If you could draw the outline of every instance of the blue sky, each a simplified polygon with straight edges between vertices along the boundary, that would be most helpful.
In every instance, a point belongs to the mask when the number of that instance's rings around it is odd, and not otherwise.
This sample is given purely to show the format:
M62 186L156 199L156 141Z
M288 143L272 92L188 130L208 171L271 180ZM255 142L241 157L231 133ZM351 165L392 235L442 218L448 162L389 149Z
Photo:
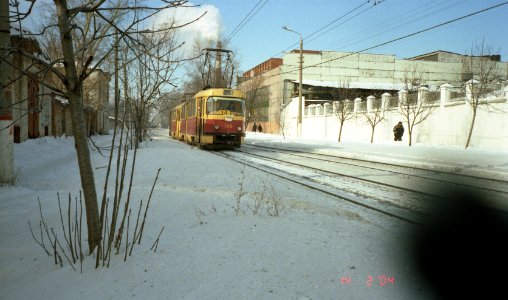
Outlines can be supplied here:
M247 70L271 57L281 57L283 51L289 48L296 49L299 35L280 29L284 25L302 34L304 39L304 49L314 50L357 51L391 40L506 1L496 0L385 0L375 5L364 0L317 0L313 1L303 0L262 0L258 6L263 6L231 39L230 48L235 51L242 71ZM473 43L484 39L486 45L499 50L503 61L508 61L508 4L497 8L413 37L371 50L366 53L393 54L402 59L437 50L464 53L470 49ZM213 26L218 30L221 36L228 37L260 0L207 0L196 4L201 4L201 9L210 10L210 19L214 18ZM362 4L360 8L310 38L305 37ZM198 25L203 29L210 28L205 21ZM330 29L319 37L315 36Z

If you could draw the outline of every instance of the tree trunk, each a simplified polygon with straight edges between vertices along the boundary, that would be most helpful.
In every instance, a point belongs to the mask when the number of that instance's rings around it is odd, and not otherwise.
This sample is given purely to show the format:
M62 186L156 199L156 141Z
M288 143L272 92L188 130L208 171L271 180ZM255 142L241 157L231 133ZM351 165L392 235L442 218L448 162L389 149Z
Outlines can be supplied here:
M475 122L477 109L473 105L472 110L473 108L473 114L471 123L468 134L465 146L465 149L467 149L470 143L471 138Z
M343 125L343 122L340 122L339 133L338 140L339 144L341 141L341 137Z
M96 246L98 246L101 240L99 217L96 190L93 171L91 163L84 118L82 98L82 83L78 78L76 66L68 12L66 0L54 0L57 9L58 19L58 23L63 54L66 79L64 83L66 87L72 118L72 132L74 137L82 186L85 202L88 233L89 252L92 253Z
M371 136L370 142L372 145L374 136L375 128L376 127L372 127Z
M412 129L408 121L408 146L412 146Z

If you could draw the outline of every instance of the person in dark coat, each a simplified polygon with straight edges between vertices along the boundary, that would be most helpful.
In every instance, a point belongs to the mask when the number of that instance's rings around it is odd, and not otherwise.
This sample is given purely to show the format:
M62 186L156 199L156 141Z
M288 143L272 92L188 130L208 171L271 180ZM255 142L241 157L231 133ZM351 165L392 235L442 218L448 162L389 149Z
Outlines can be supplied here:
M258 128L257 124L255 122L252 127L252 132L256 132Z
M260 123L258 126L258 130L261 134L263 129Z
M393 130L394 134L394 141L402 141L402 137L404 132L404 128L402 124L402 122L398 122L398 124L394 126Z

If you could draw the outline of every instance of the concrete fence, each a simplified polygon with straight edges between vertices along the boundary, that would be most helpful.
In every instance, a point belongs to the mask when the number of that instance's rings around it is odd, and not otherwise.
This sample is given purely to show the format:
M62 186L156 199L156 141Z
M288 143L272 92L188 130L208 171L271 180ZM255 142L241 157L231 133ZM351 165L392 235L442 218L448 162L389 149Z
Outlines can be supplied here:
M382 114L383 119L375 128L374 143L394 142L392 129L395 124L402 120L405 130L402 143L408 144L408 134L407 125L401 113L401 106L408 101L422 101L427 98L427 104L432 110L430 116L424 121L414 127L412 135L412 144L440 145L464 147L472 118L472 108L469 100L472 95L467 88L465 93L458 93L454 87L448 84L443 84L438 91L430 91L425 87L420 88L417 93L418 97L412 100L408 95L408 91L399 91L397 95L383 94L380 100L371 95L365 99L357 98L353 100L330 102L322 104L314 104L305 106L302 127L302 136L322 139L337 140L339 132L339 120L336 115L339 105L345 105L354 112L354 117L344 123L341 140L370 142L371 127L365 120L364 114L377 112ZM470 147L508 150L508 86L481 99L471 140ZM296 136L296 117L298 98L294 98L284 112L284 133L288 136ZM461 98L452 96L462 94Z

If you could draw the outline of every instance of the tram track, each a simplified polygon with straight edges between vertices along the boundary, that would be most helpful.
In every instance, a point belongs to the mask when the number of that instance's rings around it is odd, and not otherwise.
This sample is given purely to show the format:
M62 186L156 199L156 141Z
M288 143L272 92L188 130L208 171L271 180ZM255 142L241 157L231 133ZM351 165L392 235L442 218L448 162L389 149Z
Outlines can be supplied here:
M477 176L423 168L416 168L390 163L375 162L363 159L352 159L345 157L289 149L273 148L262 146L243 145L240 149L234 151L216 152L216 154L249 166L256 169L312 189L393 218L417 225L423 225L425 219L430 213L429 209L438 201L446 201L445 197L437 192L445 189L420 189L393 184L379 179L385 177L399 177L410 180L426 181L436 183L479 191L483 194L489 193L491 197L504 199L508 202L508 181ZM297 162L302 159L320 161L325 164L365 170L358 175L328 170L320 166L312 166L307 163ZM500 206L492 202L487 205L497 210L507 210L505 205ZM369 172L378 172L382 174L368 175ZM329 184L340 180L338 184Z
M244 157L238 157L239 151L224 151L213 153L215 154L248 166L263 172L283 179L308 188L347 202L367 209L414 225L421 226L423 225L424 212L415 210L386 201L372 202L363 195L359 195L352 192L338 190L338 189L327 185L316 179L317 176L308 176L296 175L286 171L255 162L251 160L247 162Z
M374 162L363 159L352 159L353 162L349 162L347 158L339 157L342 160L346 160L347 162L335 160L338 156L320 154L316 155L311 152L299 151L276 148L272 148L264 146L260 147L247 146L239 151L248 152L252 151L256 155L270 159L274 159L268 155L260 154L266 151L279 155L283 154L322 162L329 164L338 165L342 166L347 165L349 169L343 172L333 171L326 171L336 176L347 177L368 183L377 184L412 193L421 194L436 200L443 198L443 193L451 189L459 189L470 194L474 194L481 198L485 205L496 210L508 212L508 181L500 179L492 179L474 175L460 174L455 174L451 172L404 166L404 165L380 162ZM366 173L372 170L375 172L369 175L359 173L358 170L367 170ZM314 168L307 164L300 164L301 167ZM322 165L314 169L322 169ZM392 169L395 167L404 171ZM423 172L427 173L425 176L421 174ZM294 159L290 163L295 164ZM361 164L355 162L360 160ZM343 169L339 167L336 169ZM285 162L288 163L286 158Z
M412 166L410 167L400 164L389 163L341 156L309 152L299 150L278 148L273 147L246 145L242 148L260 149L266 151L281 153L286 153L293 156L303 157L337 164L378 171L389 172L395 174L409 176L417 178L450 184L460 187L480 189L482 191L498 193L508 195L508 180L501 179L468 174L461 174L456 172ZM346 174L339 174L343 176L349 176ZM448 176L449 178L442 178Z

